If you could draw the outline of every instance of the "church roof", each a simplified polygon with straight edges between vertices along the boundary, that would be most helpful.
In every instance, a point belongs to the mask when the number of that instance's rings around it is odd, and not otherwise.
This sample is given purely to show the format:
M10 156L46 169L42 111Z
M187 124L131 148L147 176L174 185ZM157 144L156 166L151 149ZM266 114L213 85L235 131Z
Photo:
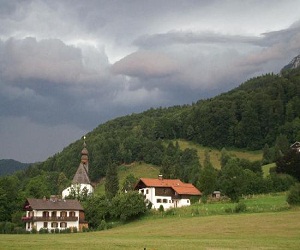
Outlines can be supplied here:
M72 181L73 184L89 184L91 183L89 178L88 175L86 166L82 163L81 162L78 168Z

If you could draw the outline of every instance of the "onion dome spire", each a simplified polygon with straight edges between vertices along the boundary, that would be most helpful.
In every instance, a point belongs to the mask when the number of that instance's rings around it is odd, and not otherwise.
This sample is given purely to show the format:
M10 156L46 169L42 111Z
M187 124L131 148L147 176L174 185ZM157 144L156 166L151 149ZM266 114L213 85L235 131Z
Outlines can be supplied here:
M86 147L86 140L85 142L86 136L84 136L83 139L84 139L83 148L81 152L81 163L85 165L89 164L88 163L88 151Z

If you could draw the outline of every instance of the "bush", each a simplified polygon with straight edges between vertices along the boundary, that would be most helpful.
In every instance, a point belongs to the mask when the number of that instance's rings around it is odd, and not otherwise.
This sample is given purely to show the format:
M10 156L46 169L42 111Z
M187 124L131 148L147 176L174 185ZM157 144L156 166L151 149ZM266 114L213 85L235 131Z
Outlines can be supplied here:
M13 233L15 228L15 224L10 222L1 222L0 225L0 233L3 234L9 234Z
M39 233L41 234L45 234L49 233L48 229L46 228L40 228Z
M98 230L107 230L107 224L105 220L101 220L101 222L98 228Z
M165 213L165 215L175 215L176 213L175 214L175 209L173 208L168 209Z
M149 201L147 205L147 209L151 210L153 205L151 201Z
M247 209L247 207L245 203L241 202L237 203L237 204L234 209L235 214L236 213L245 212Z
M199 209L197 208L193 209L192 210L192 214L193 216L197 216L200 215Z
M164 208L163 205L160 205L158 211L162 213L164 212Z
M130 191L130 192L118 194L113 198L112 203L111 211L110 212L112 216L124 222L129 220L131 219L135 219L139 217L144 214L145 214L146 210L146 204L145 204L143 195L140 194L135 191Z
M287 202L291 205L300 205L300 183L298 183L296 184L290 188L289 192L287 196Z

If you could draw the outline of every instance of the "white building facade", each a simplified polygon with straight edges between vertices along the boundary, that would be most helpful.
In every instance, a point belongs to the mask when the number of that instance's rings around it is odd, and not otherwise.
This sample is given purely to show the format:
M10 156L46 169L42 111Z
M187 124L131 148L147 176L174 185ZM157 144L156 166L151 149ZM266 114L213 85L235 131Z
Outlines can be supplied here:
M26 213L24 217L22 217L22 221L25 222L27 231L31 231L34 229L38 231L41 229L46 229L50 232L53 230L64 230L68 228L75 229L81 231L84 227L88 228L88 224L85 220L83 208L78 200L65 200L59 199L55 197L51 197L50 199L40 199L28 198L25 203L23 208Z
M164 179L160 175L158 179L141 178L134 188L144 195L145 199L148 203L151 202L153 209L159 209L161 205L166 210L172 208L187 206L191 204L190 197L201 197L201 192L195 187L189 183L184 183L177 179Z

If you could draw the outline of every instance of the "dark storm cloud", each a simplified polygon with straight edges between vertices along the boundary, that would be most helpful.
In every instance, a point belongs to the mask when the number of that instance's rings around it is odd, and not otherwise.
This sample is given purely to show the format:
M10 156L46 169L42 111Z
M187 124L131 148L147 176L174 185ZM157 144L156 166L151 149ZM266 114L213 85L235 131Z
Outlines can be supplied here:
M68 0L64 1L52 0L35 0L29 1L15 0L0 0L0 132L1 142L9 146L0 150L0 158L10 157L27 161L40 160L78 138L101 123L118 116L134 112L140 112L151 107L166 106L191 103L201 98L206 98L235 87L250 77L269 72L277 72L300 51L298 2L294 1L265 1L261 0L239 1L143 1L139 0L129 1ZM20 147L25 143L28 147Z

